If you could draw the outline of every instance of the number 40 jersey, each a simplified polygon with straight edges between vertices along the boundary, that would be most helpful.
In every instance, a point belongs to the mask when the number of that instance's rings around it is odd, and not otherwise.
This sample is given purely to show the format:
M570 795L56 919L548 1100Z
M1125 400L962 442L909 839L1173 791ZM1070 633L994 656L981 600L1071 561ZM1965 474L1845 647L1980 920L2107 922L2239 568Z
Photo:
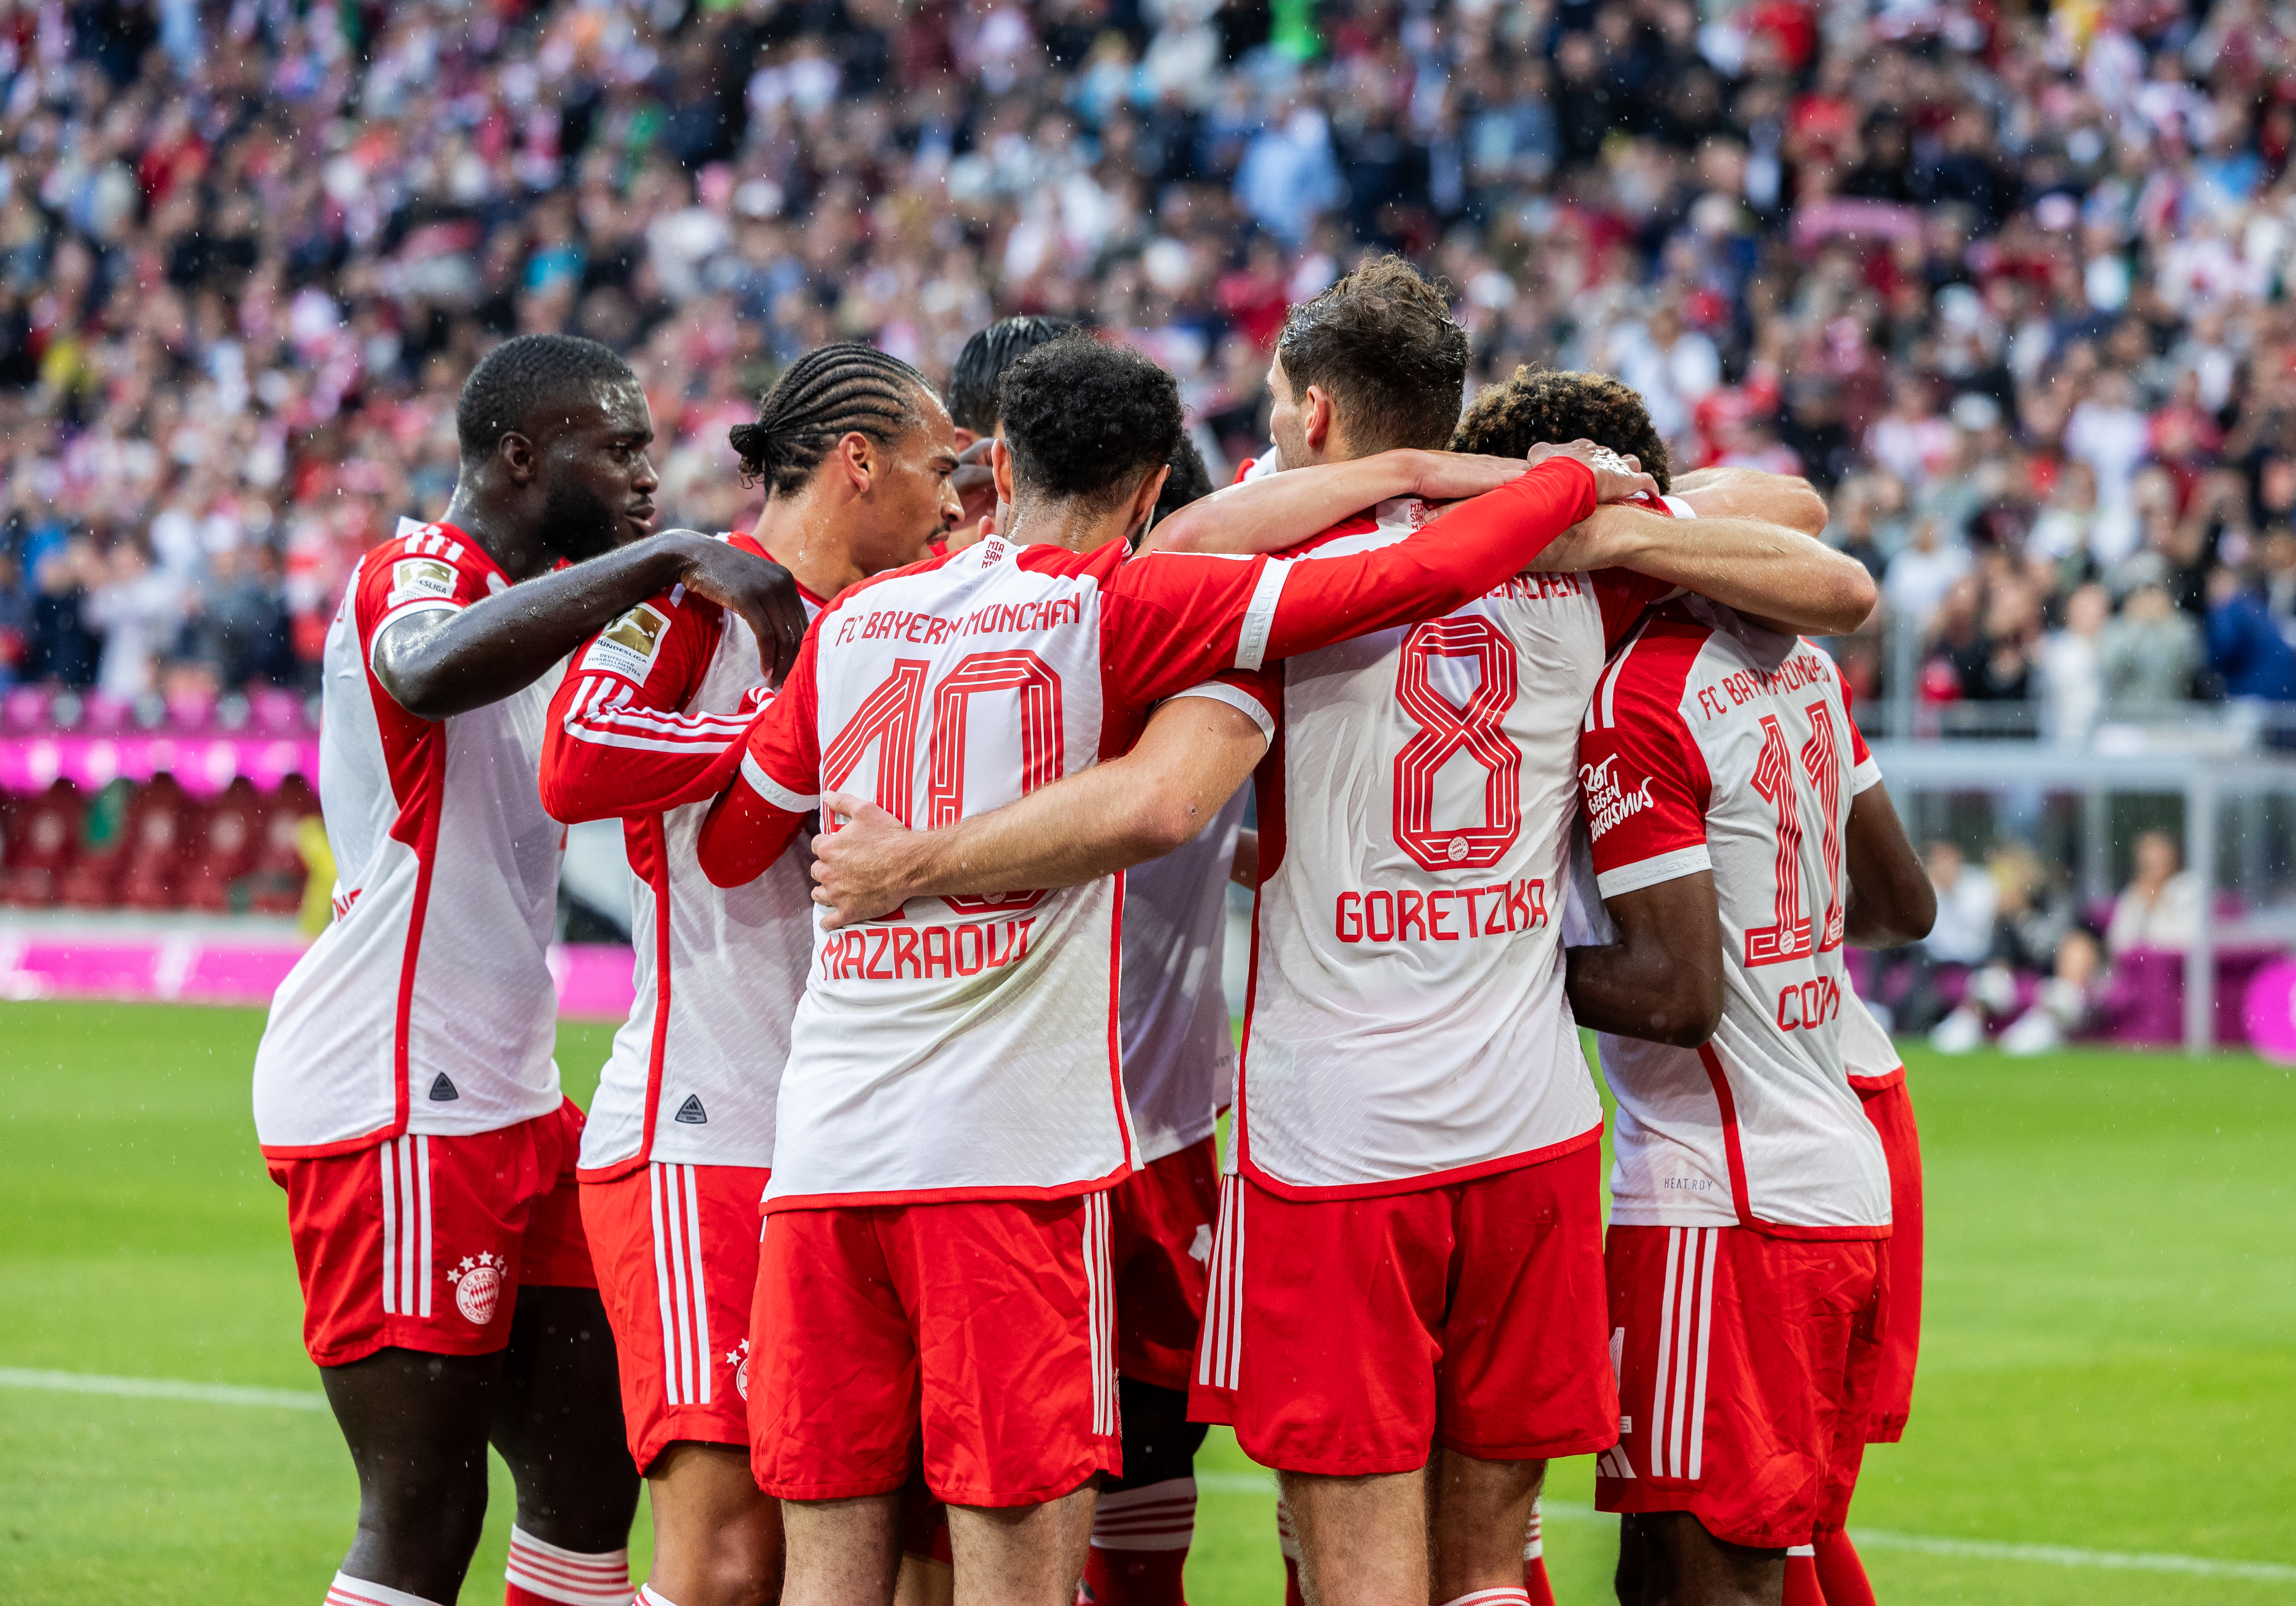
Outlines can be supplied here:
M1364 636L1287 660L1277 744L1259 771L1260 881L1253 921L1252 975L1231 1162L1259 1185L1288 1198L1365 1196L1439 1186L1559 1156L1598 1141L1603 1116L1565 997L1558 933L1581 720L1610 648L1669 586L1622 570L1518 574L1442 618ZM1407 498L1386 504L1289 553L1302 568L1395 545L1432 513Z

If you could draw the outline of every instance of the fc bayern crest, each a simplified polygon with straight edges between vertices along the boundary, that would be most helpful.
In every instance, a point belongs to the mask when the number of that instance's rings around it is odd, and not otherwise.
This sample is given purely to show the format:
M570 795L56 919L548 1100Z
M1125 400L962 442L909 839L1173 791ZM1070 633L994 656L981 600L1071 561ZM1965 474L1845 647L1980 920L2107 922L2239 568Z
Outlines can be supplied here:
M726 1352L725 1362L736 1366L734 1380L738 1394L745 1402L749 1396L749 1371L750 1342L745 1337L737 1348Z
M455 1286L457 1310L468 1320L480 1328L489 1324L494 1315L501 1290L505 1258L483 1251L476 1257L463 1257L458 1267L447 1273L449 1282Z

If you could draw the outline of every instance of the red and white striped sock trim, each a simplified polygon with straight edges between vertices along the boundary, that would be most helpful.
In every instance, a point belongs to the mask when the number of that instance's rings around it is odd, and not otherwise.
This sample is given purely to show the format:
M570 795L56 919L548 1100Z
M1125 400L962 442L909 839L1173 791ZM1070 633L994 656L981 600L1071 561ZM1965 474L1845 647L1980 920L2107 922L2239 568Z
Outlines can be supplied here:
M1110 1551L1186 1551L1192 1544L1198 1495L1196 1482L1191 1476L1102 1495L1095 1509L1091 1544Z
M640 1586L636 1597L636 1606L676 1606L668 1597L652 1589L650 1584Z
M1286 1500L1280 1495L1276 1505L1276 1526L1280 1553L1289 1562L1296 1564L1300 1561L1300 1555L1292 1519Z
M633 1596L627 1548L603 1553L578 1553L544 1542L513 1525L504 1577L512 1590L566 1606L631 1606Z
M424 1597L354 1577L339 1571L332 1582L324 1600L324 1606L441 1606Z
M1520 1586L1499 1586L1470 1592L1444 1603L1444 1606L1529 1606L1529 1596L1527 1588Z
M1539 1501L1535 1497L1528 1526L1523 1557L1526 1561L1543 1560L1543 1527Z

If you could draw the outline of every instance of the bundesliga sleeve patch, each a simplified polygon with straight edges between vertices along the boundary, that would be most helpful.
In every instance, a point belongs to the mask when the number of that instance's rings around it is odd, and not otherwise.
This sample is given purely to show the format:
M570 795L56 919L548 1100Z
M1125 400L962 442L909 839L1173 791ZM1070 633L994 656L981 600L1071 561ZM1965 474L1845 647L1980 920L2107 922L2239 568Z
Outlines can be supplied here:
M452 565L436 558L406 558L392 563L391 586L386 602L389 607L420 599L452 599L457 588L457 572Z
M670 623L667 616L649 604L639 604L617 619L599 635L584 655L581 670L614 674L634 681L644 682L657 656Z

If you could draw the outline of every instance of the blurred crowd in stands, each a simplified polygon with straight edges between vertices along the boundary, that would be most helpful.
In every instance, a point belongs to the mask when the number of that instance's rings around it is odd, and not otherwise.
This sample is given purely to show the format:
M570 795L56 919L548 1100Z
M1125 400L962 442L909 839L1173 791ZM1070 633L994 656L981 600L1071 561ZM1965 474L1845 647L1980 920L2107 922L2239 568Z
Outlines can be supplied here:
M2184 866L2177 840L2166 831L2148 830L2135 836L2130 877L2117 895L2084 905L2027 844L2005 838L1977 864L1949 839L1928 842L1923 855L1939 900L1936 925L1924 941L1868 961L1862 993L1898 1033L1926 1033L1941 1051L1962 1053L1993 1040L2013 1054L2046 1053L2079 1036L2167 1044L2182 1039L2184 963L2203 917L2200 881ZM2235 1010L2247 980L2282 945L2232 945L2215 957L2219 989ZM2219 1005L2219 1033L2228 1012Z
M518 330L578 330L630 352L652 393L669 520L722 529L753 511L723 437L782 362L824 339L867 338L940 376L970 331L1009 310L1080 314L1171 368L1215 471L1260 446L1267 348L1286 309L1368 250L1399 250L1449 281L1484 383L1523 363L1613 371L1644 393L1680 466L1727 462L1801 471L1833 501L1833 535L1883 578L1884 614L1841 649L1866 700L1893 668L1883 629L1902 621L1925 703L2034 700L2054 735L2078 741L2115 703L2296 697L2296 314L2283 291L2296 249L2296 48L2287 10L2252 0L1849 0L1697 6L1690 0L40 0L0 12L0 677L139 695L308 683L350 562L406 512L437 513L455 478L452 399L485 344Z

